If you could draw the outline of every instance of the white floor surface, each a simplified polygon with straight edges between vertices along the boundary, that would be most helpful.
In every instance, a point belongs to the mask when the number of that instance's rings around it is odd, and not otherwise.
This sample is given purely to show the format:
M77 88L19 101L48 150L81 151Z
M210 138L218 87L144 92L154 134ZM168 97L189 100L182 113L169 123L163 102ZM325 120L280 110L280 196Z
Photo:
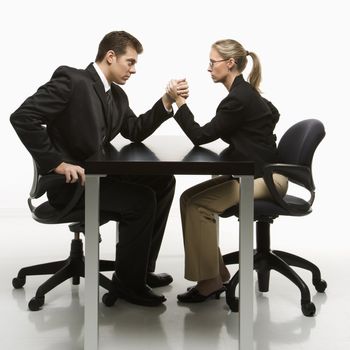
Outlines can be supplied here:
M321 234L312 228L316 219L311 217L293 219L282 218L273 225L272 242L274 248L293 252L311 260L319 266L328 286L325 294L317 293L313 287L309 273L298 270L310 289L317 311L316 317L303 317L299 306L300 298L298 289L282 276L274 272L271 273L270 292L264 293L256 292L254 298L254 342L256 350L298 349L313 350L350 350L350 296L350 262L348 245L338 238L331 239L326 232ZM2 350L83 350L84 281L78 286L73 286L67 281L47 295L43 309L36 312L29 311L26 304L34 296L37 286L45 280L47 276L29 277L23 289L14 290L11 281L20 267L65 258L68 253L71 235L65 225L42 225L33 221L29 215L7 212L1 216L2 243L0 247L0 337ZM119 349L126 350L147 349L154 350L173 349L209 350L216 349L238 349L238 315L228 309L223 295L220 300L211 300L201 304L185 306L177 304L176 295L192 284L183 278L183 261L182 240L178 216L175 208L170 217L156 272L169 272L175 279L172 285L157 290L166 296L167 301L162 307L150 308L132 305L119 299L112 308L107 308L100 301L100 350ZM234 219L220 220L222 248L224 253L237 248L237 223ZM102 229L101 258L114 258L114 225L108 224ZM232 273L236 271L236 267L229 267ZM100 288L100 299L105 291ZM339 236L346 234L338 231ZM327 223L322 231L327 230Z

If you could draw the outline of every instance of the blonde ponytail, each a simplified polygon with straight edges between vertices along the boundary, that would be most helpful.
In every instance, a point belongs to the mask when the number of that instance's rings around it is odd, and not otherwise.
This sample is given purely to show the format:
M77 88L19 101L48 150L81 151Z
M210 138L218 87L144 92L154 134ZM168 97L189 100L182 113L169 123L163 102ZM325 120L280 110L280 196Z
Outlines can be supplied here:
M251 56L253 62L253 66L251 71L248 77L248 81L259 93L261 92L259 88L261 81L261 66L260 61L257 55L253 52L247 52L247 55Z

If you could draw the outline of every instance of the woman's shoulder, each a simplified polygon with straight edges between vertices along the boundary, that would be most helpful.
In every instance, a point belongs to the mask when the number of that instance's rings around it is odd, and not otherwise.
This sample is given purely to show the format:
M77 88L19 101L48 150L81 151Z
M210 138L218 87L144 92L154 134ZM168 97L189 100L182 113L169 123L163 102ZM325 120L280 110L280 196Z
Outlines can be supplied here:
M248 82L241 75L237 77L236 78L230 90L229 95L230 96L234 98L255 97L255 98L260 96L259 92Z
M219 106L226 105L244 105L255 99L259 99L260 98L260 94L247 82L244 80L242 80L237 84L234 83L228 94L221 102Z

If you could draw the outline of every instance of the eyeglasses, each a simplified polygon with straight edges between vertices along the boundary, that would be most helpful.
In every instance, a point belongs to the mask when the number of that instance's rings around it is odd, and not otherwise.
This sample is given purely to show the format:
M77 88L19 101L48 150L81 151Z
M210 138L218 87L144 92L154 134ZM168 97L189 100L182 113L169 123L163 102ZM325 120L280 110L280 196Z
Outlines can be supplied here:
M209 67L212 68L213 68L215 63L221 62L229 60L230 59L224 59L220 60L210 60L209 63Z

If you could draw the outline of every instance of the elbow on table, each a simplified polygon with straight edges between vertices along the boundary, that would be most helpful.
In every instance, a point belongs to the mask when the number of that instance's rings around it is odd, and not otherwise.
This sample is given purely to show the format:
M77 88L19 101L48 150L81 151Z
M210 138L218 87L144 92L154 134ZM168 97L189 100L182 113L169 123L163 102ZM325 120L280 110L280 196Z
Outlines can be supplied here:
M196 139L197 140L191 140L194 146L200 146L201 144L201 142L200 141Z
M199 146L203 144L203 139L202 141L201 137L193 136L194 135L189 136L188 134L189 139L190 139L194 146Z

